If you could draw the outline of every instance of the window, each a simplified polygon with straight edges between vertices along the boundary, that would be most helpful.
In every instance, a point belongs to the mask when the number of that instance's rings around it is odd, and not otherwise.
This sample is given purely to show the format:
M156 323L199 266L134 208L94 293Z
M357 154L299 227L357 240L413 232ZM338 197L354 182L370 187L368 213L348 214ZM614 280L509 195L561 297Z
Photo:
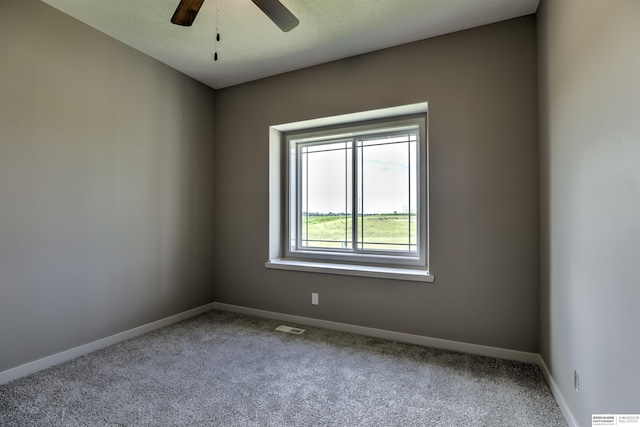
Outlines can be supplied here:
M433 281L428 272L428 160L425 109L416 113L372 120L346 121L351 117L339 116L343 122L320 127L298 124L291 129L286 126L277 127L272 135L273 152L270 164L272 180L277 181L280 191L273 191L271 215L272 224L270 238L281 246L272 251L267 267L412 280ZM274 156L282 156L277 162Z

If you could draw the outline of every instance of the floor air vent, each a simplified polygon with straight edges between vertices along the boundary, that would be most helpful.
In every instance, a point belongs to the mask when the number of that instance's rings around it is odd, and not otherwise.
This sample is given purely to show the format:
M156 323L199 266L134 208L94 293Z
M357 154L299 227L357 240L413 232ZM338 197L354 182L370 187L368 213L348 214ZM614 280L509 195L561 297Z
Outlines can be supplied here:
M296 328L282 325L278 327L275 330L292 334L301 334L306 331L303 329Z

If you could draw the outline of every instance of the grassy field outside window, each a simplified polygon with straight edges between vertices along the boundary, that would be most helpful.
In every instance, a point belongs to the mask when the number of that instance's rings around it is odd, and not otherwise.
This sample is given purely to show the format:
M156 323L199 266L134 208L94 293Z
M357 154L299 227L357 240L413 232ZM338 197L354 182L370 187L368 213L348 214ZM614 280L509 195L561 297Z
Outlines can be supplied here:
M362 237L359 249L369 250L404 251L416 252L417 233L416 214L407 214L389 213L387 214L358 215L359 229ZM303 216L302 235L303 243L307 241L310 247L351 249L351 215L337 214L312 214Z

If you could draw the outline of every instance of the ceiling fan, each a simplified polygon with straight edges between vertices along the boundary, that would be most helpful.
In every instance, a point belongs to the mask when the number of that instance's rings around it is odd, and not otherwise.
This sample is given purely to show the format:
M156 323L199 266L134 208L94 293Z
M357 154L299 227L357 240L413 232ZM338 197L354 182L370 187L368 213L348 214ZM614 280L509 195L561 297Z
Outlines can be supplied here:
M254 4L260 8L282 31L287 32L293 29L299 24L299 20L278 0L252 0ZM193 23L204 1L205 0L181 0L171 20L172 23L184 26L191 26Z

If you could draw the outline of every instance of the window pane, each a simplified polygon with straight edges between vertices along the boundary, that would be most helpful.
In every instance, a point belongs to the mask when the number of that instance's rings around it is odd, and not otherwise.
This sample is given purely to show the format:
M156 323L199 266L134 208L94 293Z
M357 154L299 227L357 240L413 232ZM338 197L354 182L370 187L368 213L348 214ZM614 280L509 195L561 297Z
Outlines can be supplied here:
M390 251L417 252L417 224L416 220L417 206L417 146L414 135L404 135L358 141L358 240L357 249L367 251Z
M304 145L300 145L300 204L299 208L300 216L300 224L299 231L301 248L319 248L352 249L352 152L351 141Z

